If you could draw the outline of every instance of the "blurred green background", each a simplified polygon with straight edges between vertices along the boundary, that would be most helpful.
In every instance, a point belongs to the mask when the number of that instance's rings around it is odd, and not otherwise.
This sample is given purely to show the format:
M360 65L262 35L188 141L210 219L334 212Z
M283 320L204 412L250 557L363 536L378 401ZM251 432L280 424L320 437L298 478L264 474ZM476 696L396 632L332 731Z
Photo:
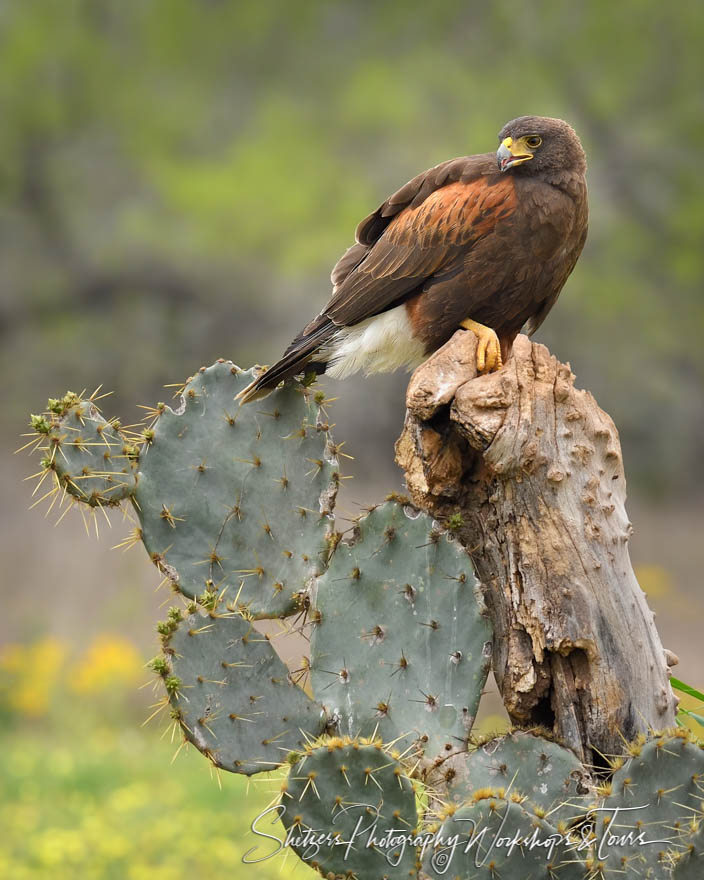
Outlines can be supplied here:
M8 380L0 413L2 616L0 623L0 877L180 880L198 870L211 877L280 876L278 863L243 867L240 856L254 842L246 827L276 787L276 780L247 786L238 779L211 780L205 760L176 751L158 719L140 728L153 698L143 663L157 651L153 625L164 597L142 550L105 552L128 530L119 520L89 543L79 516L67 517L55 531L39 507L27 512L30 490L21 480L36 469L24 454L13 456L30 411L41 412L47 397L102 384L115 393L104 409L130 423L141 416L135 405L167 398L164 387L223 355L243 365L271 362L329 295L328 271L352 238L355 224L411 175L449 157L494 149L503 122L524 113L562 116L579 130L589 158L591 229L584 255L538 338L571 367L619 427L629 481L633 563L655 610L664 644L681 656L680 678L704 686L701 642L704 504L704 345L704 178L699 167L704 131L704 6L640 0L570 4L554 2L282 2L278 0L6 1L0 4L0 368ZM325 383L335 397L336 436L354 456L340 505L349 514L403 484L391 451L402 422L405 375ZM488 704L483 725L500 725L497 702Z

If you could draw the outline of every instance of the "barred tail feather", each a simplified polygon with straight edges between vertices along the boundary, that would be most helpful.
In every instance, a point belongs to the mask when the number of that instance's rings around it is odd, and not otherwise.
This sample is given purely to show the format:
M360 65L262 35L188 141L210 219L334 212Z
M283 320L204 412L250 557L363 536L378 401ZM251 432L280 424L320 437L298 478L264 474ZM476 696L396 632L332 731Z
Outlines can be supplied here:
M240 401L240 406L266 396L277 387L279 383L303 372L308 364L319 373L324 371L324 364L319 362L312 363L317 350L339 329L327 318L321 325L314 328L311 332L302 334L293 341L280 360L270 367L237 395L235 399Z

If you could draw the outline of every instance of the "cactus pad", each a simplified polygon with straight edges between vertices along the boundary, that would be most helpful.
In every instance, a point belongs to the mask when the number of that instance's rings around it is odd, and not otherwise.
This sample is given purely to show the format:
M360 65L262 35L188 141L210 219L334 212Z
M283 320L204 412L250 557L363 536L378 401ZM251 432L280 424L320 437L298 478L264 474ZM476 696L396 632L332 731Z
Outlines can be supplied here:
M391 499L357 521L353 543L339 543L324 575L318 579L316 606L318 615L311 645L313 691L347 735L372 734L377 730L386 742L403 736L420 742L429 756L463 748L468 738L488 671L491 653L491 627L485 615L470 562L464 550L436 527L431 518L409 505Z
M49 399L47 412L41 416L32 416L31 425L37 433L47 440L37 447L45 454L42 461L43 467L54 471L58 485L76 499L92 507L116 505L133 493L136 483L133 462L139 450L121 432L117 423L106 421L93 401L68 392L62 399Z
M324 565L338 478L337 461L320 409L311 392L299 383L288 384L259 403L241 407L232 398L250 382L254 370L243 371L228 362L219 362L197 374L183 389L180 408L162 407L141 456L138 486L135 495L144 544L153 559L187 597L221 596L228 606L246 610L255 617L283 616L294 612L299 596Z
M454 766L461 768L449 786L448 795L453 802L464 801L480 789L488 788L509 790L526 796L531 804L541 809L553 826L559 820L566 821L579 814L583 796L589 791L589 778L582 764L573 752L546 738L527 731L516 730L512 733L494 738L470 752L463 763L455 762Z
M555 841L555 827L533 813L527 803L522 802L518 795L506 797L499 791L485 789L477 792L473 800L458 809L451 807L446 810L439 832L446 842L425 854L421 877L433 880L448 876L456 880L581 880L585 876L582 866L574 856L557 844L551 850L550 843ZM448 844L447 839L458 835L457 845ZM539 843L530 841L533 835Z
M181 620L178 612L173 612L168 622L160 625L165 647L166 664L158 664L171 704L187 738L216 765L227 770L248 775L276 768L285 761L289 752L301 748L308 737L315 738L324 730L325 718L321 708L290 680L288 670L275 653L267 637L256 631L250 622L236 615L222 617L195 613Z
M673 860L675 865L672 876L674 880L700 880L704 874L704 803L701 808L690 820L683 834L678 840Z
M403 845L391 838L414 834L417 822L414 787L402 766L382 745L381 740L370 741L339 738L325 739L306 749L300 760L291 767L289 778L284 785L281 802L285 809L282 820L292 838L292 846L300 857L326 877L350 876L372 880L416 877L416 849L406 841ZM310 829L314 832L339 836L340 844L314 846L310 842Z
M49 401L48 412L30 420L36 436L27 445L43 453L42 470L55 472L57 486L91 507L112 506L129 497L140 519L139 535L154 562L180 592L211 607L219 600L254 617L282 617L295 612L315 576L323 570L329 550L332 515L339 479L337 454L322 412L323 392L311 392L303 383L293 382L274 392L263 403L240 408L233 398L251 379L255 370L244 371L222 359L207 369L203 367L183 388L177 410L160 403L151 412L152 422L139 435L120 430L118 423L105 421L94 403L70 392L60 399Z
M694 816L701 812L704 795L704 747L684 728L673 732L661 734L645 742L638 741L629 747L631 757L613 774L607 796L598 805L604 811L598 814L596 826L601 848L601 858L607 870L629 871L643 880L657 880L661 877L669 877L676 855L688 851L686 833ZM653 842L643 845L637 840L609 844L609 835L618 838L630 832L636 837L642 833L644 840ZM621 811L614 817L612 810Z

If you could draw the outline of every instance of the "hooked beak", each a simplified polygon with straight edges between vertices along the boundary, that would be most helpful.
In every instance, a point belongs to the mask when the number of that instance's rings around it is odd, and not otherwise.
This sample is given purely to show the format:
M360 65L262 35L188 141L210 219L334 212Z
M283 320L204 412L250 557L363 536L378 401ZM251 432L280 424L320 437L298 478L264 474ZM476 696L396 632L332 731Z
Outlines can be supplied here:
M497 151L497 161L499 170L503 172L516 165L527 161L533 158L533 154L521 150L521 141L515 142L511 137L507 137L501 143Z

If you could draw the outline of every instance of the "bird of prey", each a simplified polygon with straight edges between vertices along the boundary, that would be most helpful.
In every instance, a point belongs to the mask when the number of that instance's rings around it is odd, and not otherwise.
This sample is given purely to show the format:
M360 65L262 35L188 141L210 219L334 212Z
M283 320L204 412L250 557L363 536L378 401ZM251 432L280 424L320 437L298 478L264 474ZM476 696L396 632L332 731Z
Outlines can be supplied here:
M319 314L298 334L281 358L238 395L242 403L264 396L285 379L308 371L343 378L362 369L367 373L415 367L448 340L459 327L477 334L477 368L480 373L498 369L509 355L514 338L524 326L530 335L540 326L557 299L580 254L586 238L588 217L585 155L578 137L566 121L525 115L507 123L499 134L499 151L448 160L414 177L357 226L355 244L339 259L332 272L333 295Z

